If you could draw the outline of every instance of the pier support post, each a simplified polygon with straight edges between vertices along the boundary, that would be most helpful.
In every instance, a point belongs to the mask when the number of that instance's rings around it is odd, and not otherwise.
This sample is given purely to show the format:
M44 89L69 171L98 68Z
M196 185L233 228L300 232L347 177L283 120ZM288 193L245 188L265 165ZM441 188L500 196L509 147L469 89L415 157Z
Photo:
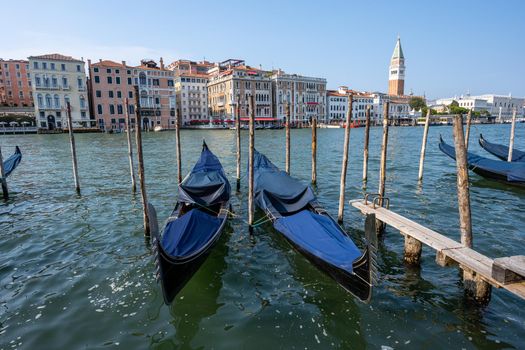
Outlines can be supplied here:
M71 148L72 158L73 173L75 185L75 189L78 194L80 194L80 188L78 172L77 164L76 149L76 145L75 143L73 129L71 111L71 107L69 102L66 103L67 111L68 127L70 143Z
M249 180L248 189L248 223L250 226L250 232L253 230L252 225L253 225L254 209L254 136L255 108L255 102L253 94L250 98L250 110L249 133L249 167L248 182Z
M291 103L287 102L286 107L286 123L285 130L286 144L285 149L286 147L285 162L285 170L287 174L290 174L290 104Z
M176 119L175 123L176 139L176 153L177 171L177 175L178 183L179 185L182 181L182 174L181 155L181 149L180 132L180 128L181 124L180 121L180 116L176 108L175 110L175 115Z
M143 209L144 232L145 236L150 237L150 224L148 208L148 204L146 190L145 185L144 162L143 158L142 141L142 137L141 133L142 125L141 113L140 100L139 90L136 84L134 88L135 100L136 126L136 138L139 180L141 192L141 198Z
M368 163L368 153L369 143L370 121L370 105L368 105L367 104L365 113L366 119L365 124L364 141L363 162L363 182L367 183Z
M345 191L347 171L348 159L349 146L350 138L350 125L352 120L352 116L353 96L349 94L348 99L348 105L346 117L345 132L344 141L343 156L341 173L340 184L339 206L338 211L338 222L341 223L343 222L344 214L344 207Z
M5 172L4 168L2 152L0 147L0 179L3 195L4 200L8 200L9 196L7 182L7 180L5 176Z
M404 260L406 264L413 265L419 265L421 256L422 248L422 243L418 240L410 236L405 235L404 247Z
M383 204L383 198L385 194L386 170L387 149L388 143L388 137L389 119L388 121L389 113L389 109L390 103L385 101L383 111L383 131L381 151L380 170L379 183L379 187L378 192L381 197L379 201L379 205L382 206ZM380 235L384 232L385 224L377 219L376 224L377 235Z
M238 192L240 190L241 172L241 140L240 117L240 95L237 95L236 112L236 116L235 120L236 124L236 188Z
M134 170L133 163L133 153L132 148L131 133L131 129L129 111L129 101L127 97L125 99L125 107L126 129L127 133L128 153L129 163L132 188L132 192L135 193L136 191L136 183Z
M510 137L509 145L508 162L511 162L512 160L513 155L514 137L515 132L516 114L516 108L514 108L513 112Z
M423 177L424 163L428 133L429 126L430 120L430 108L428 108L426 116L424 130L422 144L420 157L419 168L418 181L422 181Z
M312 119L312 151L312 168L311 181L313 185L317 185L317 116Z
M472 110L469 110L467 116L466 124L465 139L465 145L467 152L469 147L469 142L470 130L471 124Z
M471 214L470 206L469 183L467 160L467 154L463 131L463 120L461 115L455 115L453 126L457 171L457 182L458 202L461 238L461 243L467 247L472 248L473 244ZM477 302L484 303L490 301L491 286L473 272L463 269L463 280L465 291L468 296L473 297Z

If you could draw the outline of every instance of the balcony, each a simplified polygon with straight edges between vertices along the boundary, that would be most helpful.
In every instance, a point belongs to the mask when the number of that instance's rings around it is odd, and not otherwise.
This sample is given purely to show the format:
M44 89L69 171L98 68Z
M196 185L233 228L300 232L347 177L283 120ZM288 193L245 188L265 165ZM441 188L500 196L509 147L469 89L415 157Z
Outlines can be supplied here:
M59 90L60 88L59 86L45 85L35 85L37 91L38 90Z
M62 90L70 90L71 87L68 85L64 86L62 86Z
M37 108L42 111L46 111L44 110L51 111L61 111L62 109L62 107L60 106L38 106Z

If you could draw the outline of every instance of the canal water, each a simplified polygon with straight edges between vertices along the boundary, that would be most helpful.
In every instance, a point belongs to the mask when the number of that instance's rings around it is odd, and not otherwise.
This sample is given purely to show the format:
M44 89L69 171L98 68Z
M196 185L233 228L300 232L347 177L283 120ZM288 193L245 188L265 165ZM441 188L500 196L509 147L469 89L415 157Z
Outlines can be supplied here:
M238 216L230 221L216 249L170 307L164 305L161 292L154 278L154 265L150 248L143 236L140 196L131 194L125 135L81 134L76 136L82 194L75 195L67 134L0 136L0 144L5 157L19 144L24 160L9 179L11 199L0 203L0 349L77 349L81 348L166 349L381 349L397 348L434 349L484 349L525 348L525 302L503 290L494 290L490 304L483 308L470 304L465 298L457 269L436 266L434 251L424 246L421 268L409 268L403 264L403 237L388 227L378 252L379 278L371 304L360 303L291 248L267 222L249 236L247 224L247 182L244 176L240 195L233 193L233 208ZM442 126L430 128L423 186L416 183L422 128L390 128L386 190L393 210L452 238L459 240L455 163L437 149L439 134L452 143L452 128ZM525 253L525 190L490 181L470 173L474 247L491 258ZM161 226L177 200L174 132L144 134L144 154L148 197L157 209ZM336 216L344 131L340 129L318 129L318 196L329 212ZM182 131L183 172L188 173L199 154L203 137L221 161L231 181L235 183L235 131ZM351 129L347 200L363 197L362 170L363 129ZM310 176L310 130L292 130L291 174L308 183ZM284 167L284 130L256 131L256 147L280 167ZM508 143L510 125L472 126L470 150L486 155L476 142L480 132L490 141ZM371 128L369 180L366 191L377 192L381 128ZM345 227L361 245L365 220L354 208L346 206ZM517 125L515 146L525 150L525 124ZM246 168L247 134L243 131L243 174ZM264 215L257 211L256 220Z

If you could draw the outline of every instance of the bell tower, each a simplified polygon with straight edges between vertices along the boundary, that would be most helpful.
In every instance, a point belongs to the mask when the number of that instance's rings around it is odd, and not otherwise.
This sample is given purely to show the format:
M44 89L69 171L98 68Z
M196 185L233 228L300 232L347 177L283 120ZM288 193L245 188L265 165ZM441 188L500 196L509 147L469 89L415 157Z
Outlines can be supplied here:
M401 46L400 38L398 35L397 41L391 60L389 70L389 85L388 94L397 96L404 95L405 66L404 61L404 57L403 52Z

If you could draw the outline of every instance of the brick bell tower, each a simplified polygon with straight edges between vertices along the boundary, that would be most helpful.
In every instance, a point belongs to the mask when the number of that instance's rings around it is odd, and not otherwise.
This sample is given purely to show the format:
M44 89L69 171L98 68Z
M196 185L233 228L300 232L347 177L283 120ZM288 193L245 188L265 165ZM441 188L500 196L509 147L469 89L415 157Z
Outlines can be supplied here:
M404 95L404 88L405 70L404 57L403 52L401 46L400 38L398 35L397 41L391 60L389 70L389 83L388 94L397 96Z

